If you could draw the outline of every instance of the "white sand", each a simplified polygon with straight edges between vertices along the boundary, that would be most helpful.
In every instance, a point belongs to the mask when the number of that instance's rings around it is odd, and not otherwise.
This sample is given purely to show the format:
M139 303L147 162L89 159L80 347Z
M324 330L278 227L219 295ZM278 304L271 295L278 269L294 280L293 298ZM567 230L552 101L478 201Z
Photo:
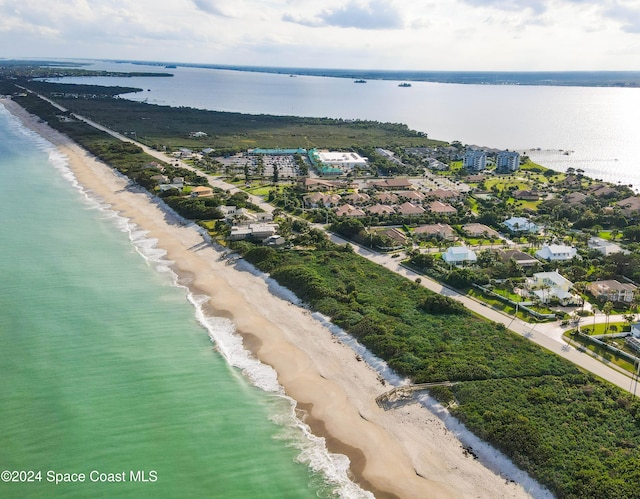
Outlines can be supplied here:
M214 311L232 319L246 346L262 361L276 370L280 384L305 412L303 417L316 435L325 437L329 451L346 454L351 459L351 470L354 480L378 497L423 498L522 498L530 496L519 486L504 480L464 453L460 443L432 413L414 404L386 412L376 405L375 398L390 387L381 385L376 373L363 362L359 362L351 349L337 342L329 331L304 310L272 295L263 280L248 273L239 271L219 260L220 254L211 246L196 251L188 249L202 243L202 237L194 229L167 223L164 213L144 195L123 190L125 182L108 167L90 156L76 144L30 115L11 100L0 100L2 104L29 127L60 148L70 161L70 165L80 183L158 240L158 246L167 251L167 258L175 262L175 271L192 274L194 287L211 297L210 305Z

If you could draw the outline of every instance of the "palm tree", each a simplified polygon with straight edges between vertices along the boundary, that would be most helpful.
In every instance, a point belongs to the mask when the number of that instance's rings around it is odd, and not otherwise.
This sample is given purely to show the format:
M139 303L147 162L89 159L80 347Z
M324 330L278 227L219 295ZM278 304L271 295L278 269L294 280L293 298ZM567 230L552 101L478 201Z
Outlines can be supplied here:
M607 301L604 305L602 309L602 310L606 317L605 326L605 334L606 334L609 328L609 317L613 309L613 304L611 301Z
M595 333L596 316L599 311L598 307L594 306L592 306L592 310L594 318L593 325L593 333Z

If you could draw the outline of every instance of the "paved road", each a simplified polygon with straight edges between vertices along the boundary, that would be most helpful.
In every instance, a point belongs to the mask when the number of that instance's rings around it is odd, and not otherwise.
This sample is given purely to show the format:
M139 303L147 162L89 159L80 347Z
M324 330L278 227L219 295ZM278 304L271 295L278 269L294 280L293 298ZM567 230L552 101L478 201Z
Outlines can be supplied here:
M625 390L634 392L635 384L629 375L611 367L593 357L570 346L562 338L563 330L559 321L552 323L533 325L499 311L443 285L421 274L416 273L402 265L399 258L394 258L389 255L377 253L349 242L335 234L331 234L331 240L338 244L349 244L353 247L355 252L368 259L414 281L419 277L423 286L433 291L460 301L470 310L484 317L497 323L501 323L511 330L538 344L546 349L563 357L575 364L616 385ZM620 316L612 316L608 318L612 322L625 320ZM602 314L596 318L596 322L605 322L607 318Z
M565 343L562 338L563 331L559 323L532 325L514 317L507 315L441 284L423 275L416 273L402 265L399 258L394 258L390 255L377 253L352 243L334 234L330 234L331 240L339 244L350 244L355 252L368 259L414 281L419 277L422 285L431 290L462 302L468 309L497 323L502 323L508 328L547 349L625 390L635 393L636 385L630 376L604 364L590 355L579 351ZM113 131L100 124L81 116L74 115L80 120L121 140L133 143L139 146L148 154L164 162L175 164L203 175L201 171L169 155L152 149L130 138ZM211 185L234 193L241 190L215 177L205 175ZM275 208L257 196L249 196L252 202L269 213ZM45 97L39 96L64 112L68 110ZM623 321L622 316L609 316L610 321ZM596 322L604 322L607 318L603 315L596 318ZM319 224L317 227L325 228Z

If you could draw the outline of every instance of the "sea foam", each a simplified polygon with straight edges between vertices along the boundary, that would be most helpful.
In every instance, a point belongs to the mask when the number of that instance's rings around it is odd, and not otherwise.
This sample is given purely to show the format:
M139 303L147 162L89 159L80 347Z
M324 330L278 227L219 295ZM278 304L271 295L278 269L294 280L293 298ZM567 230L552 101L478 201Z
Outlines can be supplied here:
M260 362L243 346L241 337L236 333L234 324L228 319L213 316L205 312L204 306L209 300L209 296L193 294L189 288L180 282L179 276L172 269L173 262L165 258L167 252L157 246L158 240L148 237L148 232L141 229L127 218L114 211L112 207L80 184L70 167L68 158L57 148L44 138L16 121L15 129L29 138L37 148L47 153L49 162L72 187L82 196L87 209L99 211L102 218L110 221L119 230L127 234L133 247L156 271L169 274L172 284L184 290L188 301L194 308L197 321L205 328L220 354L224 357L228 364L239 370L250 383L260 389L286 401L288 408L285 412L271 415L270 419L284 430L280 437L299 451L297 461L309 467L314 473L322 475L324 480L335 496L347 499L372 499L374 495L362 489L349 478L349 459L343 455L330 453L326 448L325 440L312 434L309 427L296 416L296 402L285 394L277 379L277 373L270 367ZM155 202L186 226L192 223L180 217L162 202L150 196L150 201ZM282 293L292 300L294 296L282 287ZM202 237L207 241L208 235L201 230Z
M196 317L229 365L239 369L250 383L260 389L288 401L290 409L284 413L271 415L272 422L285 429L282 438L299 450L297 460L307 466L316 473L321 473L332 488L335 495L342 498L374 498L373 494L363 490L348 477L349 461L346 456L328 452L324 439L312 434L309 427L296 416L296 402L285 395L282 387L277 380L277 374L271 367L261 363L243 346L241 337L236 334L234 324L227 319L208 315L203 306L210 298L205 295L194 295L187 286L180 283L179 277L171 268L172 262L166 259L166 252L157 246L158 240L147 237L147 231L142 230L127 218L120 215L89 190L80 185L69 165L68 158L57 148L43 137L24 126L15 119L16 130L30 138L36 147L47 153L50 164L81 194L88 209L96 209L119 230L126 233L136 251L159 272L168 273L174 286L184 289L188 300L194 308ZM421 395L418 400L424 407L436 414L464 445L470 446L483 464L501 476L519 482L533 497L546 499L552 497L550 493L512 463L507 457L480 440L447 412L444 408L428 395ZM398 375L381 359L370 352L354 338L335 325L326 317L318 313L312 313L313 317L324 326L339 340L351 348L388 383L393 386L405 385L409 380ZM305 306L295 294L244 260L240 258L236 263L237 270L248 272L265 280L271 293L298 306ZM150 200L186 225L190 224L189 220L183 219L161 201L149 196ZM211 242L204 230L194 225L207 242Z

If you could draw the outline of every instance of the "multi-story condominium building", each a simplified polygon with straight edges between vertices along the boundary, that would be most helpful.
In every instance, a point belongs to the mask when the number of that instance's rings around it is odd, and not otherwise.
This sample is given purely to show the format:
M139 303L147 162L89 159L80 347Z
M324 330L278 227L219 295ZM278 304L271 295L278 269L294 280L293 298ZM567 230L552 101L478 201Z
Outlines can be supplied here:
M486 152L477 150L468 150L465 154L463 162L463 166L466 170L471 171L483 171L486 167L487 157Z
M520 154L517 152L506 151L502 151L497 154L496 161L496 170L499 172L513 172L519 169L520 163Z

